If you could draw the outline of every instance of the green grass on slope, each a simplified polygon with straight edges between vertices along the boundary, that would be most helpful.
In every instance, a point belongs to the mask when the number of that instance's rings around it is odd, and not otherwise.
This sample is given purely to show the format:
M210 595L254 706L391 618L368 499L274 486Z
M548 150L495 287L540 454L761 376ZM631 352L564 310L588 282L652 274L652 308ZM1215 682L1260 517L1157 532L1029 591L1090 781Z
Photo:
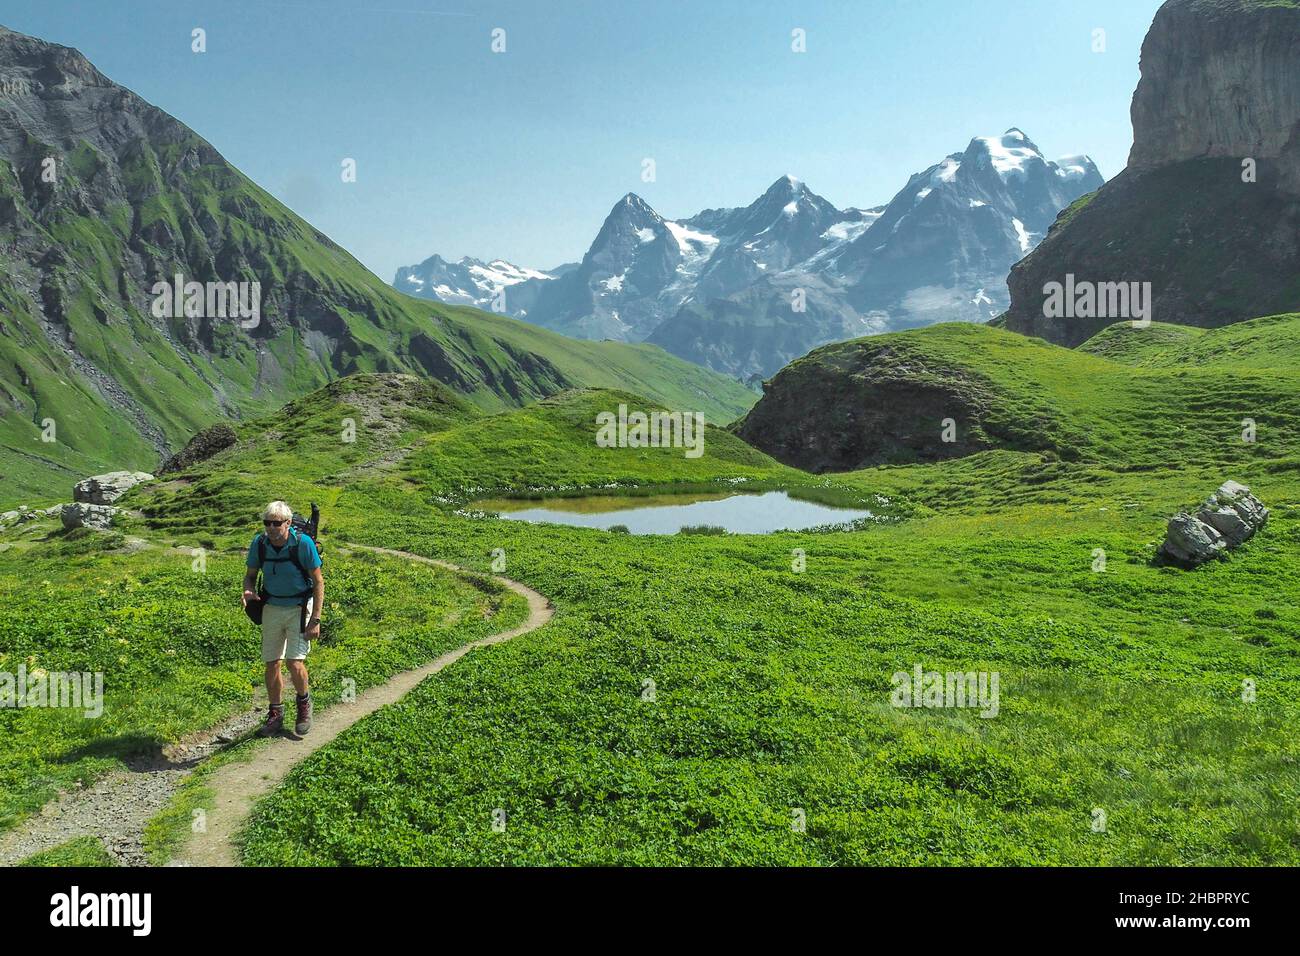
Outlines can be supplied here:
M244 552L210 550L212 542L192 537L179 548L134 550L122 534L55 531L48 525L25 528L0 546L0 599L7 611L0 639L0 672L97 672L103 675L103 713L95 717L69 708L25 707L0 709L0 830L15 823L62 789L82 784L249 707L262 678L259 635L238 607ZM345 677L360 690L451 648L517 623L525 613L522 600L486 580L462 581L442 571L398 560L326 549L327 585L324 631L310 658L315 698L326 707L341 697ZM244 535L250 541L255 527L248 521Z
M1294 482L1263 489L1277 511L1267 532L1228 562L1192 575L1148 563L1168 504L1149 482L1133 482L1119 498L1081 496L1067 506L1029 505L995 516L956 513L850 534L647 538L417 511L397 486L339 499L366 538L483 566L499 548L508 571L551 596L561 611L549 628L457 665L395 707L374 715L299 767L256 812L244 859L253 864L830 863L1094 864L1296 863L1300 754L1293 732L1300 667L1295 641L1300 491ZM895 710L888 705L890 675L920 663L928 669L999 671L1001 710L991 721L967 711ZM792 808L805 811L808 833L790 831ZM1095 807L1107 812L1108 832L1091 831ZM1109 555L1105 573L1092 571L1097 547ZM1241 699L1245 678L1258 685L1254 703ZM508 814L504 834L491 828L497 808ZM807 555L807 571L792 570L795 548Z
M977 324L947 324L826 346L789 365L782 375L798 376L803 368L814 364L849 376L865 350L881 354L875 361L898 375L911 359L925 362L930 379L978 410L976 421L958 419L958 429L975 428L994 444L1015 450L1052 452L1064 460L1108 464L1121 471L1227 463L1243 459L1293 459L1300 454L1300 394L1293 383L1300 366L1300 317L1276 317L1191 336L1180 348L1168 349L1183 340L1164 326L1102 334L1102 348L1131 336L1152 335L1141 347L1130 340L1123 354L1145 356L1139 368L1087 351L1066 349L1041 340ZM1242 442L1244 418L1254 419L1258 433L1270 435L1269 447Z
M1135 328L1131 322L1125 321L1109 326L1078 347L1077 351L1094 355L1127 365L1142 366L1148 358L1164 355L1169 349L1199 338L1206 330L1198 327L1154 322L1145 328Z
M553 597L560 614L547 629L467 660L422 686L401 706L373 715L307 761L257 810L244 852L249 864L394 864L1292 864L1300 863L1300 752L1291 729L1299 715L1300 484L1286 439L1226 443L1211 457L1127 470L1120 462L1074 463L1023 452L997 451L929 466L879 468L836 477L847 486L917 498L922 504L911 521L849 533L646 537L464 517L435 504L450 485L503 478L488 449L510 440L529 450L511 466L520 489L552 481L555 463L581 462L569 433L518 414L455 425L433 466L413 455L401 479L375 477L343 490L334 503L341 534L485 566L494 553L506 555L506 571ZM1151 563L1169 513L1196 503L1226 476L1246 479L1274 511L1266 531L1225 561L1189 573ZM999 672L1001 709L991 720L966 710L895 709L889 705L890 675L920 663L927 669ZM1065 403L1083 368L1119 381L1132 371L1087 355L1073 368L1051 350L954 348L950 356L987 369L993 382L1040 382L1039 402ZM1117 449L1177 431L1199 411L1153 401L1136 435L1115 431ZM1300 389L1294 377L1261 374L1259 388L1277 395ZM806 814L807 832L790 829L795 808ZM468 453L474 430L482 428L484 452ZM507 814L504 833L492 828L497 810Z
M933 465L882 467L833 477L837 489L904 498L911 520L852 532L647 537L478 517L457 511L475 492L658 481L820 483L710 433L704 458L688 460L676 449L595 449L594 411L620 395L582 391L501 415L427 406L407 395L391 408L392 432L369 432L364 449L325 441L327 427L374 404L364 381L312 405L310 447L281 448L264 423L243 436L247 443L170 484L138 489L128 499L164 537L193 538L206 528L219 544L242 544L238 530L279 489L327 501L327 545L347 539L408 549L486 570L492 561L553 599L558 615L546 628L462 660L394 706L367 717L303 763L255 811L243 853L251 864L1300 864L1300 646L1300 479L1291 435L1263 428L1257 443L1203 441L1233 394L1293 403L1300 381L1291 371L1218 369L1149 370L1014 339L943 333L901 336L904 344L980 370L995 397L1023 385L1022 414L1037 414L1086 453L1073 462L1051 452L998 450ZM1225 560L1188 573L1151 562L1169 514L1197 503L1224 478L1244 479L1274 511L1266 530ZM999 714L986 720L969 709L896 709L889 704L891 674L925 669L999 673ZM795 809L806 815L806 833L790 827Z
M15 238L59 250L59 267L46 279L60 315L50 320L61 340L52 342L36 321L20 280L42 281L26 263L13 263L0 278L0 475L0 506L53 504L70 468L85 473L123 467L153 470L158 455L136 422L143 417L175 450L197 430L222 418L253 419L344 375L371 372L412 372L437 379L488 411L517 406L570 387L626 387L671 407L702 411L716 424L731 421L757 397L738 382L645 345L577 342L538 327L468 308L449 308L399 294L334 243L220 158L194 133L177 129L178 141L125 146L118 173L133 202L92 215L68 198L85 175L109 163L84 142L65 158L68 172L58 187L58 200L38 218L28 214L25 195L12 174L0 170L0 198L11 199L19 210L16 226L0 229L0 239ZM151 274L262 283L263 322L253 334L236 328L234 321L157 319L150 314L151 282L138 282L128 265L144 250ZM118 385L126 404L108 402L71 357L70 348ZM34 448L35 427L46 416L58 423L59 443ZM212 274L215 263L239 263L238 273Z
M608 341L598 342L567 338L526 322L465 307L437 307L444 310L446 324L460 323L464 330L475 330L522 355L533 354L543 357L565 375L572 386L618 389L641 396L665 408L703 413L710 424L723 426L741 415L758 399L757 394L732 378L675 357L657 346L645 343L631 344Z
M655 406L634 395L607 389L566 393L519 410L472 421L426 438L404 464L403 473L421 488L434 490L447 501L502 491L531 495L563 493L615 484L642 487L703 483L734 479L759 483L780 480L801 484L809 480L805 474L783 467L723 429L706 426L701 457L688 459L685 448L602 448L595 441L597 415L606 412L617 415L620 403L632 410L651 411Z
M1300 370L1300 312L1258 318L1214 329L1204 329L1155 323L1145 329L1135 329L1128 322L1110 326L1081 346L1080 350L1143 368L1176 370L1209 369L1247 373L1261 371Z
M49 850L34 854L19 862L18 866L43 867L111 867L116 865L114 859L107 851L99 839L95 837L88 836L75 838Z
M608 449L595 445L596 415L627 403L630 409L653 410L655 404L630 394L599 389L567 392L521 409L486 415L445 389L407 376L353 376L292 404L284 413L241 426L241 444L165 482L140 487L120 503L141 509L151 530L222 537L254 520L269 499L283 498L305 513L311 499L321 504L326 532L347 528L337 503L342 493L357 497L372 479L390 474L404 476L413 500L461 504L500 489L534 495L617 483L624 488L698 485L737 481L756 488L776 482L809 486L813 494L834 483L783 467L724 430L707 426L702 457L687 459L682 448ZM343 421L355 422L354 442L343 442Z

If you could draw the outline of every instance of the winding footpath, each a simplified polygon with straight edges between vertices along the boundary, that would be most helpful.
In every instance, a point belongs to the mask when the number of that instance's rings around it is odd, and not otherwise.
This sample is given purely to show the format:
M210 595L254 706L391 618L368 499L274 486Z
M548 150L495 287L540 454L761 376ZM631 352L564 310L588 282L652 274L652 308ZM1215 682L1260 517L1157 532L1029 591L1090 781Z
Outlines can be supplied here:
M404 671L358 695L355 702L337 704L314 715L312 731L304 738L288 733L255 746L247 760L233 761L212 771L203 784L216 795L211 807L206 811L203 832L191 833L187 842L174 854L170 865L239 866L235 839L258 799L272 791L292 768L365 716L402 698L424 680L477 648L499 644L545 625L555 613L545 596L512 579L493 574L493 579L528 601L528 618L518 627L462 645L417 668ZM261 722L261 709L253 709L204 734L180 752L113 773L86 789L65 793L20 826L0 837L0 865L9 865L78 836L95 835L120 865L147 865L143 847L143 833L148 820L167 805L185 778L207 757L245 735ZM457 565L403 551L349 543L339 548L362 550L434 566L458 574L471 573Z

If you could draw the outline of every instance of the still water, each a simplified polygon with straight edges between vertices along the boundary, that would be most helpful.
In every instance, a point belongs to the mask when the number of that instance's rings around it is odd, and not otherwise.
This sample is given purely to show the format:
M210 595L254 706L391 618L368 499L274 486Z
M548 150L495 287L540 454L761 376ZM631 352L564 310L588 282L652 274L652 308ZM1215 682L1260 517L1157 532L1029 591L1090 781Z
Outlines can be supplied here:
M709 494L673 494L654 496L596 496L534 500L500 499L479 501L472 506L477 510L495 513L504 519L563 524L572 526L603 529L621 525L634 534L672 534L687 526L719 526L732 533L765 534L780 530L797 530L873 517L866 509L834 507L794 498L782 490L754 494L728 492Z

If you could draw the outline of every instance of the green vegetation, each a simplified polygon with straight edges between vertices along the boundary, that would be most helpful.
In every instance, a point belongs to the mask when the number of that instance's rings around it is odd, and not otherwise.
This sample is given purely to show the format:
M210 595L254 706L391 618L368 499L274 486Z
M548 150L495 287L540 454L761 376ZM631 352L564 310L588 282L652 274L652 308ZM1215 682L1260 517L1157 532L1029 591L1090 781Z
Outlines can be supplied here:
M1259 318L1214 329L1207 329L1156 323L1145 329L1132 327L1131 323L1117 323L1080 346L1080 350L1142 368L1177 370L1198 369L1233 370L1239 373L1275 373L1300 367L1300 312Z
M1065 461L1103 465L1117 471L1173 470L1269 461L1273 468L1286 467L1300 455L1300 396L1292 377L1300 362L1300 314L1254 320L1214 331L1178 329L1156 324L1145 330L1111 326L1078 351L984 325L950 324L826 345L788 366L774 380L768 397L738 427L746 435L750 419L770 420L765 404L776 395L784 427L800 436L819 436L823 447L841 439L831 415L815 415L838 394L855 393L868 407L890 401L893 426L919 435L923 447L934 448L943 415L955 418L958 437L975 447L1046 453ZM923 387L936 396L930 421L906 406L908 390ZM1242 419L1250 417L1270 440L1252 446L1241 442ZM856 439L862 430L850 419L846 428L846 441Z
M559 612L547 627L458 662L401 701L362 720L304 762L256 810L242 846L246 864L1061 864L1294 865L1300 861L1300 746L1294 733L1300 698L1300 479L1293 418L1300 378L1281 358L1300 338L1296 322L1260 320L1254 334L1277 338L1266 350L1201 335L1116 347L1125 361L1065 350L976 326L910 332L887 343L914 367L962 369L997 422L1034 421L1051 448L999 448L931 465L893 465L819 478L782 467L723 431L709 431L703 457L687 460L679 449L597 449L594 416L629 395L582 390L495 415L385 376L344 382L304 403L303 437L275 440L273 419L241 426L243 443L169 482L139 487L125 501L143 514L123 531L184 542L208 535L218 552L242 544L256 507L281 489L301 508L309 495L326 504L327 540L337 553L348 540L414 551L484 570L503 553L506 573L550 596ZM642 536L493 519L463 509L488 493L642 493L732 486L786 487L874 506L884 494L907 520L844 532ZM1198 501L1227 477L1247 482L1274 512L1264 532L1226 559L1189 573L1151 563L1168 515ZM925 670L998 673L999 712L890 707L891 674ZM1209 343L1191 367L1164 368L1159 352ZM1258 441L1241 441L1242 416L1260 419ZM338 421L356 418L357 442L338 441ZM151 556L119 556L114 573ZM804 811L807 832L791 829L793 810Z
M371 372L412 371L442 382L484 410L514 407L574 386L626 387L670 408L703 412L718 425L739 416L757 397L739 382L676 358L654 345L576 341L504 316L414 299L398 293L227 163L198 136L178 126L173 144L134 143L116 158L101 154L84 141L63 158L64 174L51 205L32 215L24 188L7 169L0 172L0 203L11 202L18 214L0 229L0 244L36 245L56 250L58 266L45 276L26 263L6 259L0 294L0 508L57 503L72 480L111 467L154 471L163 444L174 451L202 427L224 418L258 417L341 376ZM142 248L159 275L190 280L259 281L264 307L258 328L246 333L232 320L154 318L152 282L131 265ZM97 169L100 184L90 192L98 198L109 180L118 180L133 202L88 212L83 202L64 198ZM44 312L60 341L50 337L22 282L41 286ZM213 262L241 262L240 275L210 275ZM310 325L283 312L284 301L295 301L294 316L311 315ZM96 387L101 375L121 388ZM62 154L42 144L38 156ZM48 438L47 419L55 423L55 441Z
M237 605L244 552L208 549L196 538L172 548L149 547L124 535L57 531L34 524L0 552L0 600L7 609L0 655L0 671L103 673L103 715L87 716L88 711L49 707L0 709L0 829L12 825L63 788L82 785L135 759L155 756L167 745L250 707L262 679L259 636ZM335 548L328 553L327 625L312 654L313 694L323 707L339 699L345 677L361 690L444 651L523 620L524 602L487 579L465 581L437 569Z
M117 864L97 838L87 836L75 838L49 850L34 854L19 862L18 866L43 867L111 867Z
M1094 191L1081 196L1059 213L1051 228L1060 228L1065 226L1096 197L1098 191Z

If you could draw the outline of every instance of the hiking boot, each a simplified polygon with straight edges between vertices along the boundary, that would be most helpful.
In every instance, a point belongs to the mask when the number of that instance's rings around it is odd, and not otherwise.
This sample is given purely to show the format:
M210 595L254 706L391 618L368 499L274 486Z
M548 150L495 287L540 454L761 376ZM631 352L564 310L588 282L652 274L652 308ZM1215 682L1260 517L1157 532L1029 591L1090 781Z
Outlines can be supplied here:
M312 727L312 703L310 693L308 694L296 697L297 718L295 725L295 732L299 735L305 735Z
M269 707L267 718L259 730L259 734L264 737L269 737L281 733L283 728L283 705L273 705Z

